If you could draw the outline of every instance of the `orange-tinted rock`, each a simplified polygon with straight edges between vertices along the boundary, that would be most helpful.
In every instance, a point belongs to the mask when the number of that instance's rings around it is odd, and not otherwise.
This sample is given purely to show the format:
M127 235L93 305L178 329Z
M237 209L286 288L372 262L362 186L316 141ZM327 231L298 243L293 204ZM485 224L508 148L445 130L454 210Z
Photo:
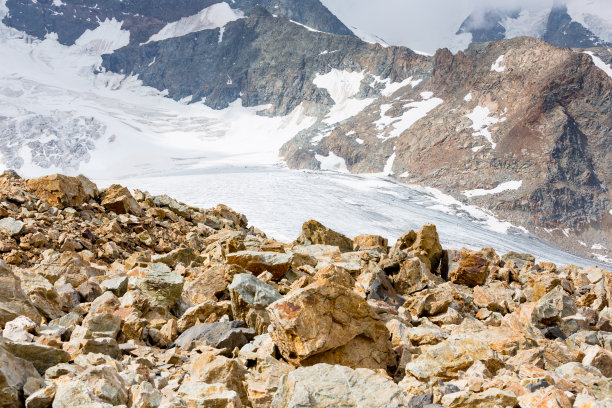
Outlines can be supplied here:
M486 280L488 273L490 262L484 257L477 252L463 249L459 251L451 250L448 251L448 277L451 282L472 287L483 284Z
M27 187L30 192L51 205L59 208L72 207L78 207L95 197L95 184L83 177L81 178L70 177L57 174L27 180Z
M116 184L113 184L102 193L102 205L106 210L115 212L117 214L123 214L130 213L139 216L142 214L142 209L138 203L133 197L127 188Z

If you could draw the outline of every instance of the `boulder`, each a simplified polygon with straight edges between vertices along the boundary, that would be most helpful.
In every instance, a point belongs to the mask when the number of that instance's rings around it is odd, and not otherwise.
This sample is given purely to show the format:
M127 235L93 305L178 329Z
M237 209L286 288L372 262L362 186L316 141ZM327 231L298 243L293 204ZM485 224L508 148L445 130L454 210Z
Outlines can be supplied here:
M152 306L156 306L168 308L173 306L181 296L184 283L184 278L180 275L172 271L166 266L162 264L153 264L156 265L161 265L164 267L156 267L148 272L145 276L136 280L134 286L139 289L142 293L148 297Z
M220 349L224 349L230 352L235 348L240 348L249 342L255 337L256 333L253 329L245 327L245 323L241 321L233 321L229 322L201 323L188 329L177 338L174 344L184 349L189 349L193 342L201 342L208 346Z
M353 251L372 250L378 250L387 254L388 250L388 241L386 238L376 235L359 235L354 238L353 243Z
M427 223L416 233L412 230L405 233L399 238L394 247L393 252L397 253L399 251L409 251L424 252L429 260L431 265L432 271L436 271L442 257L443 251L435 225Z
M103 191L101 198L102 198L101 205L108 211L112 211L118 214L125 214L130 213L139 217L142 213L142 209L138 203L133 197L127 188L116 184L114 184Z
M390 335L384 324L372 310L366 301L350 289L326 280L319 280L309 285L290 293L283 298L273 303L267 308L271 322L270 335L285 359L293 364L307 366L321 362L342 364L353 367L384 368L395 364L390 342Z
M415 359L406 365L406 373L422 381L429 381L435 377L444 381L459 378L459 372L468 369L474 362L479 360L484 363L491 372L495 373L503 364L497 354L485 340L473 334L460 334L451 336L446 340L441 342L428 348Z
M607 350L599 346L595 345L587 348L582 363L583 364L597 368L605 377L612 378L612 351Z
M83 177L79 178L66 176L57 174L27 180L27 187L30 192L42 200L55 207L62 209L68 207L78 207L95 197L95 192L98 188L92 188L95 184Z
M447 394L442 397L442 405L447 408L498 408L515 407L517 404L517 399L515 394L495 388L490 388L483 392L471 393L468 391L463 391Z
M259 360L256 367L248 371L244 382L247 393L248 399L253 408L269 408L280 383L281 377L295 369L292 366L284 362L282 362L271 357L268 357L262 360Z
M340 251L345 252L353 251L353 241L341 234L326 227L320 223L314 220L311 220L304 223L302 227L302 231L295 243L299 245L308 245L319 244L339 247Z
M0 327L4 327L6 323L20 316L25 316L38 323L42 318L37 310L23 290L21 286L21 281L10 269L4 262L0 260Z
M2 348L0 348L0 407L5 408L22 407L23 395L23 388L29 378L41 379L39 374L31 362L15 356Z
M400 408L408 407L409 395L390 379L379 374L372 370L363 368L353 369L345 366L324 364L317 364L312 366L299 368L283 376L277 391L271 404L271 408L296 408L307 407L311 408L338 407L369 408L373 407Z
M532 314L533 323L545 326L559 322L562 318L574 315L578 311L574 300L569 296L567 296L561 286L557 286L537 301Z
M572 404L566 394L562 391L554 386L541 388L533 392L522 395L517 398L521 408L540 408L544 407L549 408L572 408Z
M416 256L401 263L399 271L390 277L391 280L395 288L400 295L409 295L427 288L435 286L437 284L443 283L443 280L438 276L431 273L429 266Z
M465 248L459 251L453 250L448 250L448 262L447 267L449 280L455 284L464 285L471 287L484 284L488 275L490 263L487 258L477 251L466 250Z
M40 275L28 270L16 268L14 271L20 280L22 288L39 312L46 318L50 320L58 318L62 316L62 307L58 293L50 282Z
M48 368L58 364L70 361L70 354L63 350L50 346L36 343L24 342L3 341L0 346L15 356L31 362L41 375L48 369Z
M100 286L103 291L108 291L112 292L115 296L120 297L124 295L127 291L128 287L128 278L124 276L121 276L113 278L107 279L101 282Z
M237 360L218 355L213 352L205 352L194 358L191 364L190 371L191 380L199 381L210 384L215 383L223 384L229 389L235 391L239 396L245 405L248 401L246 391L243 383L248 370L240 363Z
M17 235L21 233L25 225L25 223L21 221L16 220L12 217L8 217L0 220L0 233L9 237Z
M177 323L178 331L183 332L197 324L208 322L213 322L219 320L224 315L231 315L231 305L229 301L216 302L211 300L207 300L197 305L189 308L188 308L180 318Z
M242 404L238 394L234 391L229 389L225 385L216 383L210 384L189 380L185 380L181 385L176 394L178 397L185 401L187 408L241 408Z
M235 319L245 321L248 326L255 330L260 334L266 333L269 325L269 316L266 307L283 296L273 287L258 279L254 276L250 274L236 274L229 288L232 305L232 313Z
M280 279L290 268L292 261L292 256L288 254L262 251L241 251L225 255L228 264L237 265L251 272L256 275L258 275L264 272L270 272L275 280Z

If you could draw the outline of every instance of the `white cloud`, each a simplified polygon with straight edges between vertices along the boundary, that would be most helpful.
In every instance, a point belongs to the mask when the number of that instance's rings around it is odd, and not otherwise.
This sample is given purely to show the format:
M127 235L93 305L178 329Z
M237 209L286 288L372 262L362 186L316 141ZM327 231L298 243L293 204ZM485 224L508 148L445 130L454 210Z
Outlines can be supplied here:
M363 31L380 37L391 45L403 45L412 49L429 53L433 53L439 48L448 47L455 51L464 48L469 42L469 33L460 38L455 35L461 24L473 11L488 8L512 9L520 6L525 8L532 9L551 7L553 0L397 0L379 0L375 1L363 0L321 0L325 5L349 27L356 27Z

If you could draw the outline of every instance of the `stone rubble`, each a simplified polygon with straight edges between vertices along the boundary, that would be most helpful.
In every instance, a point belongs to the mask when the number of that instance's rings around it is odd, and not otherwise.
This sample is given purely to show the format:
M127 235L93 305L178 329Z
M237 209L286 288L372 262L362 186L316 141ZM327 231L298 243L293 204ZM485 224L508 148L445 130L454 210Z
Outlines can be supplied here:
M525 407L587 408L612 406L612 271L538 262L530 255L510 252L501 256L486 248L478 251L442 249L435 226L427 224L419 231L408 231L391 247L384 237L362 234L353 240L314 221L307 221L295 243L279 243L248 224L247 218L222 205L204 211L164 196L156 197L116 185L101 190L84 177L49 176L27 181L7 172L0 177L0 407L56 408L97 407L179 408L210 407L296 408L301 407Z

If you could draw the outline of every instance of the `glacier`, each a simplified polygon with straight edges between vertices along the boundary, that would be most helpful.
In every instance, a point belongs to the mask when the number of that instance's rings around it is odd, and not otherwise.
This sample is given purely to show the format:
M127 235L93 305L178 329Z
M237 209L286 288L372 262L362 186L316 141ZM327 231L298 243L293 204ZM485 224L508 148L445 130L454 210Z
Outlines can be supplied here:
M0 66L0 168L14 168L25 178L58 172L74 175L82 173L104 186L117 183L159 194L168 194L192 205L209 208L222 202L247 215L251 223L279 240L290 241L298 236L303 221L315 219L349 236L365 233L378 234L393 240L409 229L417 229L426 222L437 224L445 248L492 247L501 253L511 250L531 252L540 260L583 265L604 265L607 260L588 260L568 254L476 207L464 204L434 189L406 185L387 177L393 163L392 156L384 173L376 175L354 175L328 171L296 171L287 169L278 156L279 148L297 133L312 126L317 121L301 105L284 118L258 115L266 106L244 108L239 98L225 110L214 110L200 103L189 104L164 97L165 93L143 86L137 77L107 73L100 70L101 55L124 45L130 38L119 21L106 20L97 29L88 31L72 46L60 45L52 32L42 41L0 24L0 59L11 62ZM335 102L350 100L356 86L359 73L341 73L347 79L342 89L335 90L325 76L319 77L321 86L329 90ZM0 19L6 10L0 0ZM334 162L329 167L344 170ZM401 86L416 85L408 81Z

